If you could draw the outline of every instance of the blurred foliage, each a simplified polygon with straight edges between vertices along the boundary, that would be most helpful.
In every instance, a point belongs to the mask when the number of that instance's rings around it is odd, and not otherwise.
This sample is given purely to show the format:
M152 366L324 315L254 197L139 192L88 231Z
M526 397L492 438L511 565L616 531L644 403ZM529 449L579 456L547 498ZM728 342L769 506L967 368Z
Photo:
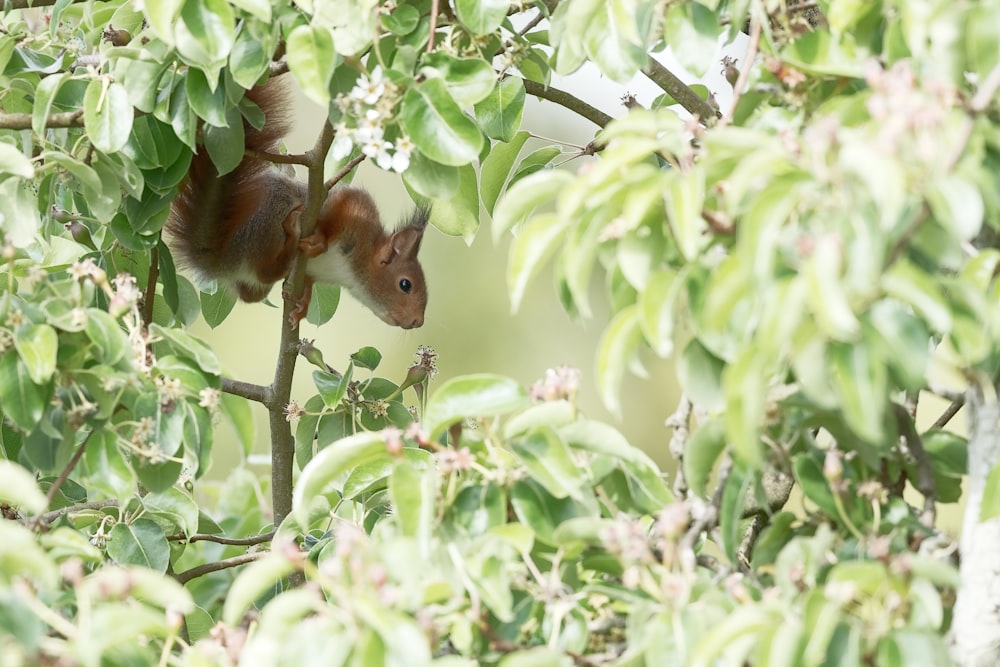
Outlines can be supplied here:
M136 3L86 0L30 9L8 2L0 31L0 261L0 664L130 664L571 665L945 665L959 585L953 544L933 526L936 505L962 500L962 478L977 450L941 424L919 433L913 413L921 393L988 395L997 370L999 252L987 243L998 220L1000 7L993 3L888 0L784 3L767 0L543 0L513 5L495 0L302 1L194 0ZM471 239L485 210L495 239L513 233L506 281L515 308L542 267L552 262L559 299L571 316L588 319L593 278L604 278L611 314L595 359L604 403L618 410L620 380L647 355L674 356L685 397L670 420L679 471L672 483L613 427L583 417L575 404L579 373L555 368L529 392L507 377L482 373L451 379L430 393L436 354L422 347L409 369L384 369L380 352L367 346L331 368L315 346L303 345L317 394L301 404L276 405L274 387L248 388L223 376L213 349L183 329L199 317L216 326L236 305L231 295L178 273L161 232L177 188L200 145L222 169L243 159L243 121L263 121L244 91L287 70L336 132L325 165L328 177L360 155L400 178L440 231ZM289 499L241 462L219 482L206 482L217 418L229 419L247 452L252 435L246 394L269 407L274 441L293 420L298 478ZM550 84L587 64L617 83L645 75L664 89L650 109L634 105L617 121ZM521 120L529 94L566 107L601 127L588 146L532 148ZM680 84L658 59L666 48L696 75L720 66L736 90L723 110L708 88ZM331 288L317 293L309 321L334 318L340 295ZM748 56L716 62L717 44L748 32ZM1000 493L990 492L965 530L1000 515ZM290 517L272 526L277 501L291 501ZM786 508L793 486L805 505Z

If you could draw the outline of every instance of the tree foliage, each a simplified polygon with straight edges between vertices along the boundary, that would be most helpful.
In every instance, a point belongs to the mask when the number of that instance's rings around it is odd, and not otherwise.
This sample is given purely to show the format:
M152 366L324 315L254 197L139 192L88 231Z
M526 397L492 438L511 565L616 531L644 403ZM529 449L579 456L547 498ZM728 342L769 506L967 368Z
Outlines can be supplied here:
M1000 628L989 557L1000 545L997 279L1000 6L992 2L917 0L774 2L769 0L301 1L293 5L262 0L64 1L30 9L13 0L0 19L0 214L3 236L0 300L0 664L243 664L460 665L978 665L995 664ZM223 376L213 349L184 329L200 316L215 326L235 307L232 295L178 273L161 232L194 150L206 150L222 172L243 159L243 123L263 120L244 91L285 71L329 116L311 152L271 159L305 166L313 203L364 158L395 172L444 233L473 238L484 210L497 240L511 235L507 282L514 307L550 262L562 304L574 317L589 318L593 277L603 277L612 313L595 356L601 397L614 410L622 378L648 355L673 356L684 397L668 419L678 470L671 481L611 426L586 419L574 405L580 375L559 367L528 391L513 379L484 374L455 378L431 390L436 354L422 347L410 369L385 369L375 348L323 354L283 319L273 383L261 387ZM247 455L251 401L261 402L271 415L272 477L267 481L240 464L220 482L207 481L216 422L230 420ZM625 94L626 111L612 121L609 100L583 100L551 84L587 65L623 86L639 75L663 91L646 106ZM593 143L573 149L534 137L521 122L528 95L568 109L597 126ZM937 505L966 501L960 571L954 542L936 526ZM289 388L298 353L314 366L315 396L293 402ZM670 69L675 61L697 76L722 68L732 94L683 83ZM325 324L336 312L337 290L316 290L309 318ZM304 287L301 261L287 281L286 316ZM966 400L970 406L969 438L945 428ZM952 403L936 421L917 411L932 393ZM719 60L718 45L738 37L746 52ZM302 215L303 234L316 222L315 204Z

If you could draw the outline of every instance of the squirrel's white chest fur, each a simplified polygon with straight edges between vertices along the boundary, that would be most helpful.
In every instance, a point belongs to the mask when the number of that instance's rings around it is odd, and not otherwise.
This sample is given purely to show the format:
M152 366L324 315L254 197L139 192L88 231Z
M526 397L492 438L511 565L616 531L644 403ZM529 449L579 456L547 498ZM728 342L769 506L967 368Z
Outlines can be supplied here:
M349 259L335 244L321 254L308 260L306 273L317 282L338 284L349 291L353 297L380 316L383 309L370 295L368 290L363 282L354 272Z

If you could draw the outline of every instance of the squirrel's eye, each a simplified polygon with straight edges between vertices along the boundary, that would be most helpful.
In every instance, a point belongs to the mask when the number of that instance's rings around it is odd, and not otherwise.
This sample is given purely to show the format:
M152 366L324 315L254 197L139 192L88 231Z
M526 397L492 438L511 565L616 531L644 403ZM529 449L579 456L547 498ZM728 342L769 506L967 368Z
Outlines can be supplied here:
M399 281L399 286L402 291L406 293L410 292L412 288L412 282L408 279L404 278Z

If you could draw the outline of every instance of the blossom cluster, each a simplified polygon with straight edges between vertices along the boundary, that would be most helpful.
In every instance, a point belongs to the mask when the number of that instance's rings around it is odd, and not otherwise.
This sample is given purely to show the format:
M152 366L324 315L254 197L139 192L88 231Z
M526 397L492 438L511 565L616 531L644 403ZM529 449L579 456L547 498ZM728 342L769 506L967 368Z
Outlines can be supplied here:
M338 95L336 102L344 118L335 128L336 132L331 151L333 158L339 161L349 156L356 145L366 157L373 159L381 169L402 173L409 167L411 154L415 144L405 134L397 138L394 143L385 139L386 122L392 118L399 96L396 86L384 78L381 69L377 67L369 74L362 74L355 86L347 95Z

